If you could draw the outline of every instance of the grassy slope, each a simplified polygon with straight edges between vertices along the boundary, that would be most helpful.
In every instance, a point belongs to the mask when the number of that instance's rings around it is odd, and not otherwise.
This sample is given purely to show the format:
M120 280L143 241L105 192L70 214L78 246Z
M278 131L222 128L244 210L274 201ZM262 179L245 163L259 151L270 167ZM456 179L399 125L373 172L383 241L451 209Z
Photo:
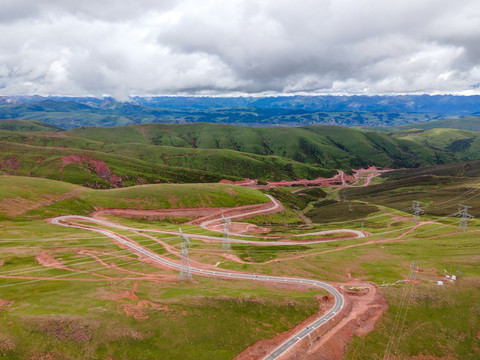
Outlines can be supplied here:
M415 141L413 142L424 144L432 148L446 150L450 152L455 153L460 160L473 160L478 159L480 151L480 133L462 130L448 129L430 129L432 130L418 131L413 131L402 133L397 133L396 136L406 140Z
M61 131L62 129L53 125L44 122L38 121L30 121L18 119L0 119L0 129L4 130L26 132L44 132Z
M147 209L213 206L233 206L260 203L269 201L267 197L257 190L237 186L222 184L163 184L135 186L121 189L97 190L85 188L62 182L44 179L9 176L0 177L0 216L9 218L14 217L45 217L66 214L87 214L97 208L130 208Z
M457 211L457 206L459 202L465 205L473 206L470 212L476 216L480 215L480 189L477 179L467 178L458 178L423 175L425 176L407 177L397 180L389 181L364 188L350 188L344 190L349 199L357 200L361 199L375 203L406 211L411 207L413 201L419 201L423 203L422 208L426 209L427 213L442 216L451 214Z
M404 139L399 140L382 134L369 133L353 129L330 126L312 126L301 128L245 128L236 126L218 125L199 123L198 124L174 125L149 124L116 128L82 128L70 130L66 133L76 137L86 138L102 142L123 143L129 142L150 143L158 145L189 148L212 149L227 149L261 155L275 155L309 164L317 164L324 167L333 168L348 168L372 164L383 166L411 166L434 163L438 154L421 144ZM447 160L449 155L439 154Z
M81 153L106 162L117 175L133 176L133 174L144 172L145 182L153 182L154 180L178 182L202 182L217 181L221 179L260 178L274 180L300 178L315 178L321 176L332 176L335 171L276 156L268 156L249 154L232 150L214 149L186 149L169 146L158 146L139 143L126 143L115 144L105 140L104 142L76 137L53 134L42 135L38 134L29 136L25 134L3 131L0 135L3 140L0 144L4 150L0 159L6 161L14 156L21 157L20 162L25 164L19 174L29 174L37 176L35 172L38 167L41 172L47 163L41 162L36 166L40 158L50 155L56 156L57 162L48 171L48 178L60 179L59 169L61 165L60 158L73 153ZM84 178L89 171L84 169L83 174L79 172L77 180L67 180L80 184L84 184ZM128 138L127 134L120 133L119 139ZM126 128L129 132L136 133L132 128ZM137 167L142 167L149 170L142 170Z
M464 177L480 177L480 161L461 162L425 167L414 169L407 169L388 172L382 174L382 178L397 179L395 180L406 178L427 175L443 176Z
M0 156L1 172L8 174L33 176L65 181L97 188L108 188L113 186L88 162L64 164L62 158L67 157L73 154L86 156L90 159L102 161L108 166L113 174L121 177L123 185L128 186L144 183L167 182L214 182L224 178L236 179L227 175L223 176L209 172L191 169L183 169L172 166L156 165L156 164L125 156L95 151L44 146L36 146L7 142L0 142L1 155Z
M393 128L397 130L418 129L436 129L441 128L456 129L470 131L480 131L480 117L468 117L464 118L442 120L437 120L400 126Z
M39 282L2 288L2 299L15 302L13 306L5 309L0 327L1 353L9 359L45 358L66 360L110 358L121 359L153 359L157 358L168 359L230 359L247 347L259 340L273 336L278 332L285 331L317 309L316 301L309 292L298 293L282 289L267 288L250 282L228 282L220 280L199 279L194 284L162 284L139 281L125 281L96 283L90 282ZM140 301L153 304L142 309L142 318L137 320L125 314L124 308L131 306L135 308ZM139 284L136 293L139 299L135 302L126 298L109 299L133 288L135 283ZM7 260L17 264L10 269L21 269L28 259L18 256ZM1 285L11 285L22 281L1 279ZM144 265L130 270L143 271L153 271L151 267ZM48 248L48 245L32 245L36 248ZM58 255L67 260L66 253Z

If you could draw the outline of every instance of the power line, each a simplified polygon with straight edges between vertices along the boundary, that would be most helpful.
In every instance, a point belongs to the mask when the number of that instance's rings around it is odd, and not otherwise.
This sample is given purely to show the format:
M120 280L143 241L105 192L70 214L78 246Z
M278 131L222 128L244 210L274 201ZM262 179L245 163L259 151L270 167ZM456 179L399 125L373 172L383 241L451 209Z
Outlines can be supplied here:
M404 289L398 310L394 321L385 352L383 360L388 360L390 356L391 352L395 352L398 350L398 346L401 336L406 317L409 307L412 296L413 290L415 284L416 274L416 263L414 260L410 268L409 279Z

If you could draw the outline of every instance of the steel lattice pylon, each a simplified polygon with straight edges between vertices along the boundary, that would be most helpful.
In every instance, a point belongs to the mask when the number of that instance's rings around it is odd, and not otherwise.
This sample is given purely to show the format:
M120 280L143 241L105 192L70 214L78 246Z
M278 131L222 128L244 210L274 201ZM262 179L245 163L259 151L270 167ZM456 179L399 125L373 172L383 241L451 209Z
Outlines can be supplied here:
M420 206L421 203L417 201L413 201L412 205L410 209L413 210L414 217L413 218L414 221L419 222L420 220L420 215L425 213L425 210L421 209Z
M466 231L468 227L468 221L469 219L473 219L475 217L472 215L468 214L468 209L472 207L471 206L467 206L465 205L459 204L457 215L462 217L458 226L457 231Z
M192 280L191 268L190 267L188 252L190 244L190 242L187 236L183 234L183 233L180 228L180 236L183 241L181 244L181 255L182 255L180 268L179 279L182 281L188 280Z
M224 217L222 213L222 219L223 227L224 233L223 231L222 250L224 250L226 252L231 252L231 247L229 237L229 227L231 223L231 221L227 218Z

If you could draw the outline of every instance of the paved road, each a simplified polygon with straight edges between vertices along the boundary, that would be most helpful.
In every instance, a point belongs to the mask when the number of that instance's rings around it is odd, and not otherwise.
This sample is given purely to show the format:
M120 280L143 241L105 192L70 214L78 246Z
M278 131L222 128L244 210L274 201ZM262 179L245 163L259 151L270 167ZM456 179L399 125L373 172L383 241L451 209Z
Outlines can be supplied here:
M365 237L365 233L357 230L342 229L340 230L330 230L308 233L295 235L291 235L291 237L311 236L325 235L343 233L351 233L354 237L359 238ZM250 217L257 214L277 209L281 204L271 195L267 195L273 204L271 208L258 210L250 212L225 217L226 219L230 219ZM339 239L334 240L324 240L300 242L279 242L277 241L268 243L268 245L304 245L325 242L339 241ZM221 219L212 219L214 220L209 220L200 224L201 227L211 231L221 232L221 231L209 229L206 226L212 223L221 221ZM230 238L230 242L243 242L255 244L265 244L265 241L250 241ZM254 237L251 235L229 233L229 235L247 237ZM216 240L221 240L224 238L217 238L209 236L205 238ZM190 235L193 237L200 237L196 235Z
M280 207L280 204L273 196L265 194L270 200L272 203L272 207L267 209L262 209L249 212L236 215L232 215L227 217L226 218L230 219L251 217L257 214L261 214L270 211L275 210ZM200 227L212 231L217 231L206 228L208 227L206 226L212 223L221 221L221 219L212 219L214 220L209 220L204 222L200 224ZM230 233L231 235L249 237L253 237L250 235L238 234Z
M334 317L344 306L344 300L342 294L329 284L317 280L275 276L261 275L234 272L209 270L191 267L191 272L196 275L223 278L252 280L259 281L289 283L306 285L320 288L329 292L334 296L335 302L334 306L323 316L310 324L304 329L295 334L263 359L268 360L276 359L316 329ZM87 217L67 215L55 218L50 222L57 225L82 229L87 230L101 234L120 242L138 253L140 253L161 264L169 268L180 270L180 264L164 258L153 252L143 247L137 245L125 239L110 231L91 227L86 228L82 226L67 223L63 220L73 220L78 219L96 222L105 225L127 230L132 229L127 227Z
M320 243L335 242L349 240L353 238L362 238L366 236L364 232L358 230L344 229L339 229L335 230L328 230L302 234L292 235L290 237L314 236L318 236L336 234L343 234L348 233L352 234L352 238L324 240L326 239L289 242L287 241L260 241L240 239L230 237L228 241L235 243L245 243L257 245L279 246L308 245ZM66 219L73 219L82 220L95 223L99 225L130 231L137 231L163 233L178 236L182 235L178 232L136 228L129 227L90 217L82 216L65 215L56 218L52 221ZM219 242L223 241L223 237L210 236L206 235L190 234L186 232L182 233L190 238L198 239L202 239ZM229 235L239 236L237 234L229 233ZM215 222L219 220L211 220Z

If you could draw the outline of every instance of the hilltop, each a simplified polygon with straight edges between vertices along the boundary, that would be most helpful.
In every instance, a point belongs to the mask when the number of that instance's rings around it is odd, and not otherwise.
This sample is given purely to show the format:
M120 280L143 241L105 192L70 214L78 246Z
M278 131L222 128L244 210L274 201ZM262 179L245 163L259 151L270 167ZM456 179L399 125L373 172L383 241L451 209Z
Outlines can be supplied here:
M64 129L58 127L44 122L38 121L15 119L0 119L0 129L3 130L15 131L24 132L45 132L60 131Z

